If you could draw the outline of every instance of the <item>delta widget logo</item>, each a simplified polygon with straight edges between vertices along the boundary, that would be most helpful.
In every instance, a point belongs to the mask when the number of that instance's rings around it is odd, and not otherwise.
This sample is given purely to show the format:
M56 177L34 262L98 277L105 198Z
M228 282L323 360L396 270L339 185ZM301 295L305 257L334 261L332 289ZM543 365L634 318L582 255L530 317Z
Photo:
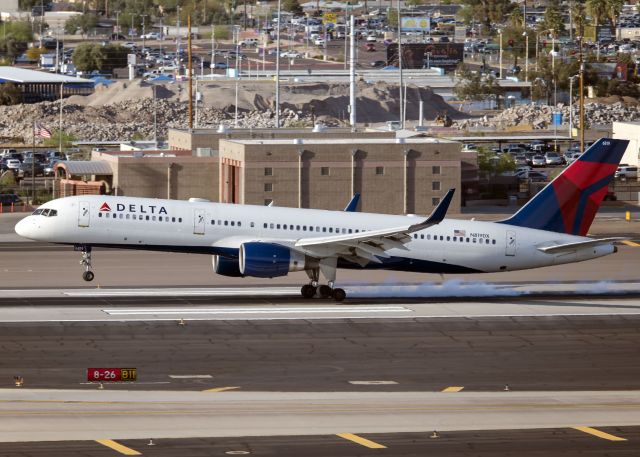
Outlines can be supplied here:
M104 202L100 208L99 212L110 212L111 210L110 206L105 202Z

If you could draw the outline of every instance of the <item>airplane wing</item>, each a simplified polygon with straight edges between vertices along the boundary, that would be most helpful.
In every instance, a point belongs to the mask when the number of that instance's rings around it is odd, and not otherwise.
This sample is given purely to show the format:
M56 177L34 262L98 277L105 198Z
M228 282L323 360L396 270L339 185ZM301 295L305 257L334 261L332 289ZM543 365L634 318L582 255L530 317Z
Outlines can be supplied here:
M416 224L374 230L348 234L344 234L326 237L301 238L295 242L294 248L301 250L307 254L318 258L338 256L365 266L369 262L381 263L378 257L387 258L391 257L386 251L394 248L407 250L405 244L411 240L411 233L422 230L440 223L444 218L456 189L450 189L440 203L428 218Z
M556 245L549 246L545 247L539 247L538 250L545 253L554 254L558 253L574 251L582 248L593 247L627 240L629 238L621 237L611 237L607 238L595 239L571 243Z

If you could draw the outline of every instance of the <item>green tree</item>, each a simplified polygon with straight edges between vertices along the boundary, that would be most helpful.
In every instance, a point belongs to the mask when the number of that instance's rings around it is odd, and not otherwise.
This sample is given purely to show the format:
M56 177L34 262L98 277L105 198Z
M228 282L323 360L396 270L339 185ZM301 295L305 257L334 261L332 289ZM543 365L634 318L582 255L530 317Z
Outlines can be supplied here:
M499 87L493 77L485 75L477 71L472 71L464 65L461 65L458 70L458 81L454 88L454 92L458 99L465 100L481 101L486 99L493 95L499 95Z
M81 44L75 50L72 56L73 62L77 69L84 72L97 70L104 72L111 72L116 68L126 67L128 50L120 46L112 45L103 46L99 44Z
M560 8L557 0L550 0L547 5L544 16L543 21L539 23L539 30L553 30L556 36L561 32L564 31L564 20L560 11Z
M87 35L88 32L92 30L97 26L98 22L98 16L95 14L80 14L71 17L65 21L64 29L67 34L75 34L78 29L82 32L82 35Z
M301 15L303 12L302 8L299 3L298 0L283 0L281 4L281 10L293 13L297 15Z
M492 23L503 23L505 18L516 8L516 5L509 0L463 0L462 4L470 7L473 12L473 18L484 25L488 31L491 27Z
M7 35L6 38L0 39L0 55L4 55L12 59L13 59L21 55L27 50L28 46L26 41L18 40L15 36L11 35Z
M573 24L575 31L575 35L582 37L584 36L584 27L586 24L586 11L584 3L580 1L573 2L573 7L571 11Z
M618 20L624 4L624 0L607 0L606 2L607 10L607 14L612 26L615 27L617 26Z
M586 0L586 7L589 14L594 22L595 26L601 25L602 22L607 18L609 9L607 4L607 0Z
M22 99L22 95L21 91L15 84L11 83L0 84L0 105L13 105L21 103Z
M478 167L480 171L486 174L493 175L516 170L516 164L511 154L501 154L500 156L496 156L493 152L488 150L487 148L482 147L478 149Z
M387 20L388 26L394 29L397 29L398 25L398 17L397 10L393 8L390 8L387 13Z

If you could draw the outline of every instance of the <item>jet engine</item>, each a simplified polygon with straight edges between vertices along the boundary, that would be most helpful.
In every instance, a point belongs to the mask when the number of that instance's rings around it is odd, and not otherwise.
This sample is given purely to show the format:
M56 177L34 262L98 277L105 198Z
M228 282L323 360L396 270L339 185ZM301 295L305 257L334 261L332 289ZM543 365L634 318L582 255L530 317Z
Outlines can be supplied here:
M287 247L273 243L250 242L241 244L239 255L239 270L242 275L254 277L269 278L285 276L290 272L305 270L306 262L305 255L292 250Z
M239 263L238 259L229 258L221 256L215 255L212 258L213 269L216 274L224 276L233 277L242 277L243 275L240 271L239 267Z

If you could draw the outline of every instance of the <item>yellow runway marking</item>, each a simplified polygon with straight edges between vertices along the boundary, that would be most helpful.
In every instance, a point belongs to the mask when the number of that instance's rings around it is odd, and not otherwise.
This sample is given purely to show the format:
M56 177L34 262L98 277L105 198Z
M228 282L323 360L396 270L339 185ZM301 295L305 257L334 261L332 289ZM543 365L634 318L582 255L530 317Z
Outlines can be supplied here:
M241 387L228 386L230 387L221 387L209 389L204 390L203 392L223 392L238 389Z
M627 240L622 241L622 243L628 246L635 247L640 247L640 243L637 243L633 241Z
M462 386L451 386L442 390L443 393L453 393L462 391L465 388Z
M613 435L607 433L590 427L582 426L574 427L574 429L581 431L585 433L593 435L606 440L615 441L627 441L627 439Z
M102 440L96 440L96 442L112 449L124 455L134 456L141 455L141 453L125 446L112 440L104 439Z
M342 438L359 444L368 448L377 449L383 449L387 447L380 444L366 439L354 434L348 433L342 433L336 435Z

